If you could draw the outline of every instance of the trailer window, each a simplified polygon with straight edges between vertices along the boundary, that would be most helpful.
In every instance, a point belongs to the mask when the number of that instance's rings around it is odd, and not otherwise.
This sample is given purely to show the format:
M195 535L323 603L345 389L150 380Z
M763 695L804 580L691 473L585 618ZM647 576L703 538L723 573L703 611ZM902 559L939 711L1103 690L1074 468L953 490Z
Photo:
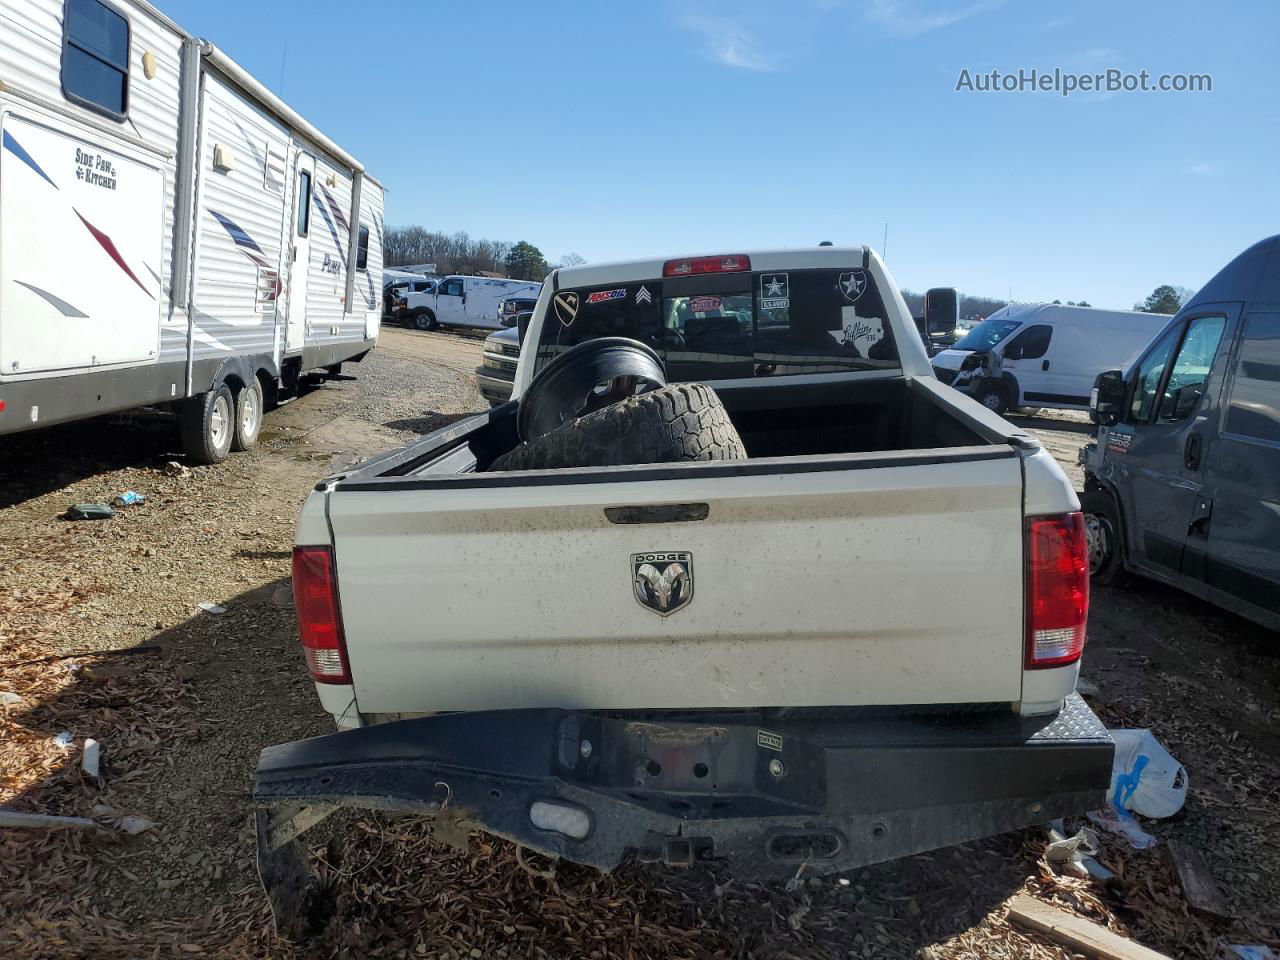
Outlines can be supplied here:
M357 271L365 271L367 267L369 240L369 228L361 223L359 229L357 250L356 267Z
M297 235L301 237L307 237L309 230L309 213L312 195L311 173L306 170L299 170Z
M100 113L119 119L124 117L127 108L129 75L129 24L125 18L98 0L67 0L64 10L64 30L62 64L62 89L67 99Z

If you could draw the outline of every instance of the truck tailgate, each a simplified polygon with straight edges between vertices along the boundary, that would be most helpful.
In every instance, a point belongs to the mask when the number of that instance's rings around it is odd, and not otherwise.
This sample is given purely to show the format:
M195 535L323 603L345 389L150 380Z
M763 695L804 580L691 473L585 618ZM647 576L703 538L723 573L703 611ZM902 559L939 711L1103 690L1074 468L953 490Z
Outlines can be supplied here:
M938 450L604 471L474 475L364 489L336 486L327 499L342 612L358 709L365 714L524 708L614 709L903 704L1017 701L1021 693L1023 630L1022 470L1016 450L1000 446ZM645 554L687 553L689 602L665 615L638 601L635 570ZM675 505L674 514L642 509L620 517L614 508Z

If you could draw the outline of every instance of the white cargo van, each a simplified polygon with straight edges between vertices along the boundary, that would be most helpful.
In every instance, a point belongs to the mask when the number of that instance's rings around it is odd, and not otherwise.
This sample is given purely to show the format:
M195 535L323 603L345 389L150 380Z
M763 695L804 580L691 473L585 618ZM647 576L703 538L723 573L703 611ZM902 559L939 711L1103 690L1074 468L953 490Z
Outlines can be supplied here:
M541 282L523 281L475 276L452 275L441 278L433 289L419 293L408 292L402 315L407 316L418 329L430 330L442 325L494 329L502 329L499 317L499 304L508 297L525 296L536 299L542 286Z
M1169 315L1049 304L1011 304L1000 309L947 349L934 356L931 361L938 379L969 394L997 413L1020 407L1039 407L1088 409L1090 393L1097 375L1106 370L1125 367L1169 321Z

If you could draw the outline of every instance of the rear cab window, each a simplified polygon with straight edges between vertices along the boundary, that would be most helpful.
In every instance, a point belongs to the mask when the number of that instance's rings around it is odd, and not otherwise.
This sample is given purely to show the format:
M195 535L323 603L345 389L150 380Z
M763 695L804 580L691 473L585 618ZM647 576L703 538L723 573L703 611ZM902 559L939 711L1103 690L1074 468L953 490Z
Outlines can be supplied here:
M535 361L535 375L553 356L579 343L602 337L624 336L649 345L662 357L671 381L722 380L764 375L789 375L899 369L900 363L883 298L868 271L852 266L846 269L832 268L731 273L655 279L614 286L562 288L552 296L542 328Z

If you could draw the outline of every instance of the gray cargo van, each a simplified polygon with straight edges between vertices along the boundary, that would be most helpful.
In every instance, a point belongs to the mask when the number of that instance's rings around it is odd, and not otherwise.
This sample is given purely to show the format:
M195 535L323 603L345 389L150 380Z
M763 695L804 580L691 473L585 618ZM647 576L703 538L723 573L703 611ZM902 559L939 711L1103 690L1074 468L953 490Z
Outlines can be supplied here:
M1107 584L1128 570L1171 584L1275 630L1280 630L1280 235L1257 243L1233 260L1188 302L1125 372L1110 371L1098 377L1090 407L1099 429L1097 442L1084 449L1085 491L1081 498L1089 541L1091 570L1096 581Z

